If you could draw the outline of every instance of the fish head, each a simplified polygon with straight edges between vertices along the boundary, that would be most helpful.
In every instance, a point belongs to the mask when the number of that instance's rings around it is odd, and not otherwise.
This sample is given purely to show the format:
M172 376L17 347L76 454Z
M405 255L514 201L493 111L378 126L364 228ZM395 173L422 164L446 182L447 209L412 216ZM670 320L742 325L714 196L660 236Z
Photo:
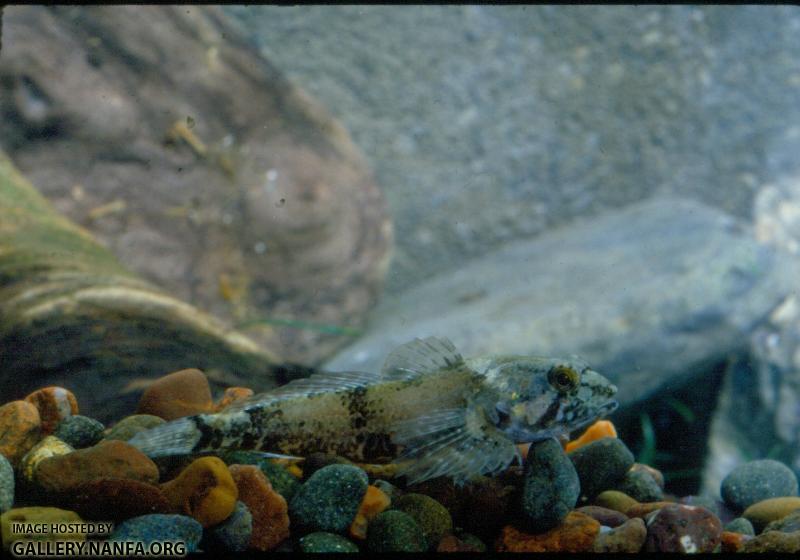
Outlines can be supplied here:
M514 441L518 443L537 441L551 437L564 436L591 423L615 410L619 404L612 398L618 389L603 376L590 368L582 359L575 357L564 359L530 358L521 357L499 363L493 371L487 373L487 379L495 388L495 399L493 417L498 428Z

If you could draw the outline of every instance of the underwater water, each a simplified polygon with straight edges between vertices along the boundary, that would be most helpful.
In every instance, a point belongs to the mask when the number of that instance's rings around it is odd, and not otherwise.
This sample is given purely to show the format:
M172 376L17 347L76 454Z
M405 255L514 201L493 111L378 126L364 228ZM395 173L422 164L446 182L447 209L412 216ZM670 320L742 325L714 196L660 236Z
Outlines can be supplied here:
M483 490L462 490L476 501L458 506L431 480L488 475L515 497L538 459L536 443L551 436L573 442L596 420L607 420L633 460L663 474L661 497L715 499L738 514L722 481L738 466L769 458L794 473L794 498L800 467L800 158L800 12L792 6L229 6L7 6L2 9L0 67L0 420L21 427L26 405L39 407L37 431L0 446L17 478L41 485L20 466L30 448L69 416L85 415L113 430L126 417L142 412L175 422L129 440L161 469L137 480L164 488L166 501L180 503L175 475L189 463L161 456L219 453L218 463L296 468L308 480L318 451L372 466L413 458L400 491L432 495L451 511L455 525L491 544L502 527L478 527L468 514ZM298 512L318 508L292 498L296 481L273 471L273 486L295 524L366 542L367 512L362 527L310 522ZM235 499L191 511L201 550L236 546L207 530L232 515ZM384 470L339 473L375 499ZM268 551L288 542L289 528L254 537L249 546ZM527 497L497 507L510 515L531 515ZM232 449L262 449L278 461L225 455ZM263 487L237 466L230 487ZM570 506L595 504L576 458L583 491ZM73 496L66 501L87 520L91 508ZM212 461L201 466L216 478L232 476ZM419 546L430 549L454 528L447 529ZM298 547L351 546L326 540Z

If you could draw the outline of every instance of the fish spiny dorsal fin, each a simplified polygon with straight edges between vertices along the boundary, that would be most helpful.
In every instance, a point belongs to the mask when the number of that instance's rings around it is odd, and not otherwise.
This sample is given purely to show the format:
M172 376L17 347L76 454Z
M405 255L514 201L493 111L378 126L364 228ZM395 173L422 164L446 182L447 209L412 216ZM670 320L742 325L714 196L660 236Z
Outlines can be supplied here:
M235 402L223 409L223 413L235 412L247 409L254 406L264 406L279 401L308 396L321 393L326 393L337 390L348 390L368 386L380 380L379 376L373 373L357 372L321 372L305 378L297 379L275 389L254 395L240 401Z
M462 484L474 476L494 473L506 468L518 454L515 444L491 423L483 409L471 403L465 408L440 410L428 415L399 423L394 429L394 442L404 447L403 453L394 462L398 467L398 475L406 476L409 484L441 476L449 476L458 484Z
M386 377L413 377L466 366L463 358L450 340L446 338L429 337L424 339L417 338L412 341L398 347L387 356L381 374Z

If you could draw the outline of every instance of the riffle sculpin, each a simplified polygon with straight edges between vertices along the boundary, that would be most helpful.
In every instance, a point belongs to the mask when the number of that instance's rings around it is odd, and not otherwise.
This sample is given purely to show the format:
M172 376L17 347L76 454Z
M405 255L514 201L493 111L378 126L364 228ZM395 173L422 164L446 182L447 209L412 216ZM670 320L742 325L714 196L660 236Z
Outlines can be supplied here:
M515 444L568 435L616 409L616 387L578 358L561 359L523 356L495 356L465 360L449 340L433 337L411 341L390 353L380 374L356 372L323 373L291 382L279 388L236 402L219 413L185 417L137 434L129 442L151 457L235 449L258 450L272 456L305 456L314 452L329 452L363 463L395 463L398 473L412 482L448 475L460 483L476 475L502 472L519 454Z

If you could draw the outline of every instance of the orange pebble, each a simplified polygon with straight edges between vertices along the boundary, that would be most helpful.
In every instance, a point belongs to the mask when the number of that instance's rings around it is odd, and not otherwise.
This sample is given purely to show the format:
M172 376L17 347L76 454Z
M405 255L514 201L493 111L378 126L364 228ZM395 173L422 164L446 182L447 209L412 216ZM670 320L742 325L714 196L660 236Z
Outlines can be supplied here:
M721 534L721 551L725 553L732 552L738 552L740 548L744 545L744 543L752 537L734 532L724 531Z
M358 511L349 529L350 536L361 540L366 539L367 531L367 526L370 520L389 507L391 499L383 491L374 486L370 485L361 503Z
M579 438L568 443L565 449L568 453L587 444L605 437L617 438L617 433L612 423L607 420L599 420L590 426Z
M216 404L215 409L218 412L222 410L226 407L235 402L243 400L253 395L254 393L252 389L241 387L228 387L225 391L220 401Z

